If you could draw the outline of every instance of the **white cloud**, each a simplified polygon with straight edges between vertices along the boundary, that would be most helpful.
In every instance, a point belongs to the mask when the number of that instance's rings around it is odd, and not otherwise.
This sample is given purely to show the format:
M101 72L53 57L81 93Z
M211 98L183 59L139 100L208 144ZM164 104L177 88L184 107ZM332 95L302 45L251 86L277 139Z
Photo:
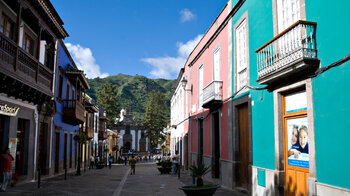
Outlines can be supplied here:
M180 19L181 23L187 22L192 20L195 19L196 15L191 12L191 11L186 8L184 10L183 8L180 12L181 17Z
M87 77L90 78L94 78L98 77L103 78L109 76L109 74L107 73L101 73L99 65L95 63L95 59L90 49L91 48L85 48L78 44L74 45L70 43L65 44L68 50L71 54L78 68L78 69L83 70Z
M200 40L201 39L203 35L197 35L193 40L189 40L189 41L185 43L179 42L175 45L178 47L178 55L175 57L164 56L166 57L144 58L140 60L144 62L151 65L152 67L152 71L151 69L150 75L156 78L163 78L170 79L176 77L181 68L183 67L189 55Z

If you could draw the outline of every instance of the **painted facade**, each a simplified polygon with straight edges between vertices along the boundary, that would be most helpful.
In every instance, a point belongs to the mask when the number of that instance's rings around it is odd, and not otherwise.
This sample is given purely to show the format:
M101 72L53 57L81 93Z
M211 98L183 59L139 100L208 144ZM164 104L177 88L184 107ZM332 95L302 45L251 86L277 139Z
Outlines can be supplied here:
M208 180L218 182L229 188L239 188L253 195L350 195L347 166L348 156L344 156L348 136L346 115L349 110L346 103L349 63L349 54L345 47L350 43L347 35L350 29L344 24L349 15L345 8L350 3L343 1L331 5L310 0L272 0L268 1L244 0L242 1L229 1L193 51L189 56L172 95L172 102L179 96L178 89L181 81L187 81L182 98L183 106L176 106L172 110L180 111L185 107L184 115L179 121L172 117L172 127L184 123L179 143L188 132L188 159L190 164L204 163L211 166L212 172L204 177ZM211 87L214 97L210 102L206 100L206 94ZM176 149L178 141L174 140L172 149ZM174 138L178 137L177 130L173 129ZM330 134L338 139L330 141ZM217 99L215 88L220 89ZM215 54L218 49L221 55ZM218 75L215 70L220 70ZM216 67L217 61L220 66Z
M88 87L88 84L82 84L81 80L77 78L78 72L74 73L77 68L68 51L63 42L59 42L57 63L56 82L55 88L56 112L54 122L55 127L53 135L52 156L52 173L58 174L64 172L64 169L70 170L74 170L76 167L78 159L78 144L73 139L75 135L79 134L79 130L83 131L83 127L79 128L84 124L84 105L82 96L85 88Z
M68 36L63 26L63 22L54 10L52 4L48 1L43 1L39 3L35 1L8 1L0 0L0 13L1 17L0 25L0 75L1 80L0 91L0 149L2 153L8 146L15 159L13 168L13 172L18 173L20 181L27 181L35 179L39 168L44 174L48 174L51 166L50 161L53 116L55 112L55 103L52 101L54 89L54 84L56 48L57 39L62 39Z

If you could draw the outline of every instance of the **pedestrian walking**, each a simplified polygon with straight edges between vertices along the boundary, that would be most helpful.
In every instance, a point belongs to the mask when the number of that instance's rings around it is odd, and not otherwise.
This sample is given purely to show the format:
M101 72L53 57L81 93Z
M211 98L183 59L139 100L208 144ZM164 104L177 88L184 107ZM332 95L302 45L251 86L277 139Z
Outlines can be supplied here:
M129 159L129 164L131 167L130 175L135 175L135 171L136 163L137 162L135 158L134 157L133 155L131 159Z
M5 192L7 187L8 182L12 177L12 162L14 159L12 155L10 153L10 149L8 148L6 148L4 152L1 156L2 165L1 169L3 176L3 183L2 183L0 191L3 192Z
M93 155L91 155L90 160L90 169L93 169L94 165L95 159Z
M108 159L109 165L109 169L111 169L111 165L113 160L113 158L110 153Z
M177 149L175 152L175 155L172 156L173 169L173 173L176 174L178 172L179 166L179 157Z
M128 161L128 157L124 156L124 161L126 167Z

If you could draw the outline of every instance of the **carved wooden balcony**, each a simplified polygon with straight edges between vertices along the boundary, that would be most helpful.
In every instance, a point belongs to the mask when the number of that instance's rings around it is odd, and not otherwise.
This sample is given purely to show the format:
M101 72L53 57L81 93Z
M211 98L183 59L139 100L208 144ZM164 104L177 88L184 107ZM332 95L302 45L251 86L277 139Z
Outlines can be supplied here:
M222 81L213 81L207 85L203 90L203 103L202 107L205 108L214 108L222 105L223 100L222 91Z
M3 79L2 84L9 83L8 86L9 89L0 89L6 91L10 96L14 96L21 99L37 103L41 101L36 98L38 97L44 97L49 100L53 95L52 91L53 71L48 68L42 64L30 54L25 51L21 48L13 41L0 32L0 70L1 78ZM24 90L27 91L24 93L20 93ZM12 91L11 92L11 88L16 90ZM21 90L18 87L22 86ZM44 96L39 96L41 94Z
M99 131L98 138L99 140L103 140L107 139L107 132L105 131Z
M86 128L86 132L85 133L88 139L92 139L94 136L94 128L92 127L87 126Z
M256 81L260 84L270 84L307 76L305 75L312 74L319 66L319 59L317 58L316 37L316 27L317 23L313 22L299 20L292 25L255 51L257 54L257 62L258 78Z
M64 109L63 110L63 122L74 125L76 125L84 123L84 107L79 101L75 100L63 100Z

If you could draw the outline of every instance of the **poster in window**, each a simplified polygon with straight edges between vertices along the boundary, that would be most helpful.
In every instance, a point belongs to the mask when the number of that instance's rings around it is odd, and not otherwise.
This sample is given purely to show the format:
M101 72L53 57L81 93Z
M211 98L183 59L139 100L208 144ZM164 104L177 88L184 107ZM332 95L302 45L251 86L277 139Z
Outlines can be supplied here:
M287 135L288 151L288 164L289 166L293 166L305 168L309 168L309 139L308 128L307 117L300 117L302 118L288 119L287 122L287 131L288 137Z
M12 162L12 170L15 170L16 153L17 147L17 138L10 138L9 143L10 154L14 157L14 160Z

